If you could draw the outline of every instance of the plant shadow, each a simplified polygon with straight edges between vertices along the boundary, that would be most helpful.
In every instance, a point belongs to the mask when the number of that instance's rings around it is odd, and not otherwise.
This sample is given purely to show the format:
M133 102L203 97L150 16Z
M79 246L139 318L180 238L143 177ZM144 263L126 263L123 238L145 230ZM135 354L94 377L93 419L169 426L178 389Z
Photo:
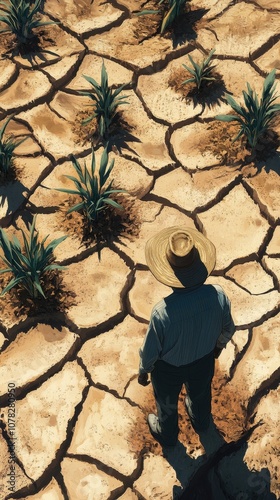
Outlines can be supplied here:
M221 105L220 104L227 90L224 82L222 76L217 73L212 75L215 79L214 81L206 82L202 82L200 89L198 90L196 86L192 87L187 94L186 98L187 100L191 99L195 108L197 105L201 105L203 108L203 112L206 107L210 109L217 105Z
M267 173L273 171L277 174L280 175L280 151L273 151L274 154L270 156L267 160L257 160L255 164L255 165L257 169L257 173L259 173L263 170Z
M173 49L175 49L179 46L183 45L187 42L197 39L197 33L195 29L195 26L210 9L198 8L198 9L187 12L180 16L179 15L179 19L175 20L171 29L172 29L171 37L172 41Z
M63 271L53 270L44 274L40 280L42 288L45 294L46 298L40 295L36 298L31 298L23 286L18 285L9 292L10 296L9 301L12 306L16 317L20 318L25 316L32 317L43 314L65 313L70 307L76 304L76 294L68 289L66 287L63 281Z
M115 150L121 153L125 149L138 156L138 153L128 144L131 142L135 142L139 143L142 141L132 133L133 128L123 117L121 112L117 113L117 114L108 134L103 138L97 133L94 134L91 139L92 144L96 147L100 144L104 146L107 145L108 152ZM90 136L87 136L87 139L90 139Z
M280 176L280 136L276 131L272 129L268 129L264 134L259 140L256 149L254 153L248 155L245 160L246 165L252 161L256 170L255 174L251 175L251 178L259 174L263 170L267 173L273 171Z
M47 41L52 44L56 44L53 40L47 37L46 31L41 31L33 36L27 43L17 43L16 39L13 36L8 43L9 47L2 55L3 58L12 58L20 56L24 60L30 63L31 67L44 66L52 64L61 60L61 56L54 52L49 50L44 49L42 46L42 40ZM54 58L52 59L46 56L51 56Z
M134 205L134 201L131 196L126 197L126 193L119 193L119 194L111 198L121 205L122 209L117 209L109 205L101 212L98 220L93 225L89 226L84 215L82 215L83 220L82 233L82 242L86 247L95 244L100 261L102 248L112 245L114 243L124 244L121 238L133 239L139 234L139 219L137 210Z

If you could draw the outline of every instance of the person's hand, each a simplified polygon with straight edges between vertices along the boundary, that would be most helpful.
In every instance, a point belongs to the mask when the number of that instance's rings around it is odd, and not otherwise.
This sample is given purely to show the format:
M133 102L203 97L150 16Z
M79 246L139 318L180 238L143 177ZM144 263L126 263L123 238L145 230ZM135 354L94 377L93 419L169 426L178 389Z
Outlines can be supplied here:
M148 380L148 373L143 373L138 375L138 382L140 385L147 386L150 382Z

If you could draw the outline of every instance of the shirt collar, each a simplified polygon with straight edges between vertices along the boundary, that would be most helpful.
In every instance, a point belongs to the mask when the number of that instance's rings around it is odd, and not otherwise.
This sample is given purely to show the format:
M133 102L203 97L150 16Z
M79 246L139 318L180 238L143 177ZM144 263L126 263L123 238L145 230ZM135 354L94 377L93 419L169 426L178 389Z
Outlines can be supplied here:
M186 288L173 288L172 286L173 293L178 293L180 294L189 293L195 290L196 290L202 286L203 286L204 282L203 284L199 284L192 287Z

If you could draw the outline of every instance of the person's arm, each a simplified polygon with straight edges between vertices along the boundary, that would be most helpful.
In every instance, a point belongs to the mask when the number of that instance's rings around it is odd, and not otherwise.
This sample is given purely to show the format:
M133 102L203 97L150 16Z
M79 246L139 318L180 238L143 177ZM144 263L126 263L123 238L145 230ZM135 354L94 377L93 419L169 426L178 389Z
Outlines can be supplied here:
M140 358L139 373L138 382L143 385L147 385L148 376L146 375L153 370L154 364L159 358L162 348L160 339L161 335L161 325L157 313L153 311L152 314L143 344L139 351Z
M222 331L217 340L214 352L216 359L221 353L231 339L236 330L236 327L233 320L231 313L231 304L229 299L224 293L223 310L223 316Z

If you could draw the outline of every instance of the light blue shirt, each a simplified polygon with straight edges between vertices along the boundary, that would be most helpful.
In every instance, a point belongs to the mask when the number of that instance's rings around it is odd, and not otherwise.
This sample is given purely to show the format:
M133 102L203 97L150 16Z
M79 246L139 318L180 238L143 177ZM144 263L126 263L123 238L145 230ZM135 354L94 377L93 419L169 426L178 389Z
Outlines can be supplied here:
M140 358L139 373L152 372L156 360L162 360L172 365L179 366L191 363L210 353L216 347L223 348L232 337L236 329L231 314L230 302L222 288L218 285L203 284L195 288L189 289L174 289L172 293L154 306L143 345L139 350Z

